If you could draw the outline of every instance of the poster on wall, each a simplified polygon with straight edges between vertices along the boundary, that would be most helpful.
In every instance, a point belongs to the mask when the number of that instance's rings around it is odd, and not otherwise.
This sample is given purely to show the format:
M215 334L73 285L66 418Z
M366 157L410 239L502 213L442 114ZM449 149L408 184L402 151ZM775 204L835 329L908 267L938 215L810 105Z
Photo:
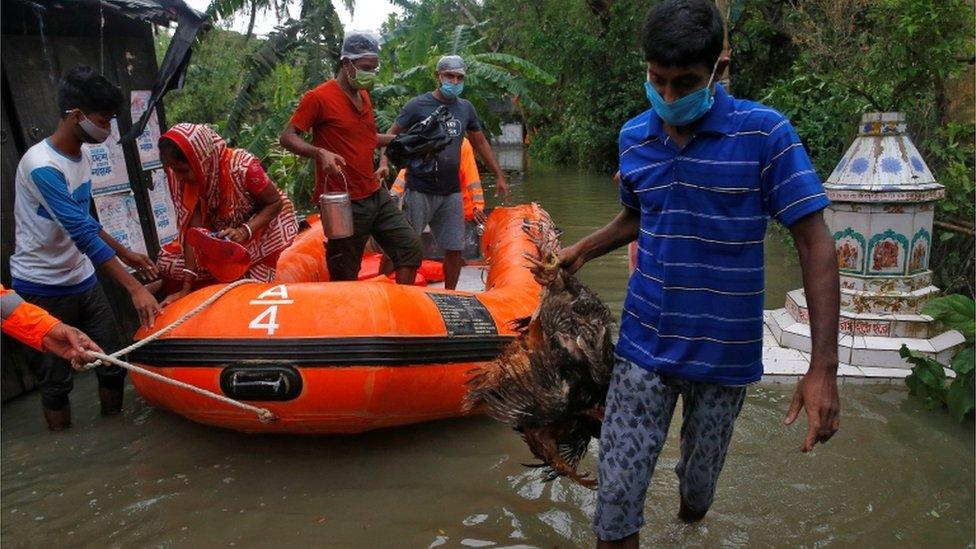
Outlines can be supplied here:
M144 171L161 167L161 163L157 144L160 136L160 127L155 109L151 114L141 135L136 139L136 143L141 164ZM138 120L146 110L151 94L151 90L132 90L130 97L131 116L133 121Z
M120 137L117 120L113 119L111 123L111 135L105 142L97 144L85 144L82 148L90 163L91 167L92 186L91 193L95 196L125 191L131 189L122 147L118 142Z
M149 196L160 246L164 246L177 239L178 230L175 210L164 170L156 169L151 172L153 187L149 192Z
M94 200L99 220L105 231L123 246L138 253L146 254L147 250L134 194L130 191L96 196Z

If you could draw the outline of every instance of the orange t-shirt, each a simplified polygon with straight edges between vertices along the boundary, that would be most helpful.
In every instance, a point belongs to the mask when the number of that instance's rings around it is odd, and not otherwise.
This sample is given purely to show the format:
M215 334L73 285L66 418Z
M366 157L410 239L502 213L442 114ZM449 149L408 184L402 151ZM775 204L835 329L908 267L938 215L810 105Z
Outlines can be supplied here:
M377 145L377 131L371 102L368 93L364 90L358 91L363 100L363 109L359 110L341 88L336 80L332 79L305 93L290 121L299 131L312 132L312 144L341 156L345 161L344 175L348 181L350 199L357 200L368 197L380 188L373 165L374 150ZM312 202L317 203L320 194L324 192L340 192L346 190L342 178L334 176L326 178L316 164L316 184Z

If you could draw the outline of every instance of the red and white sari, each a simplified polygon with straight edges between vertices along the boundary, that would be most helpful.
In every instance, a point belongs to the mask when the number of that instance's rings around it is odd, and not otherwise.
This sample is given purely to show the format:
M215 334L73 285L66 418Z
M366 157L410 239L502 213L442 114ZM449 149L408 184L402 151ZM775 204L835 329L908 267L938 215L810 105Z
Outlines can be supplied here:
M180 238L164 247L157 260L157 266L163 276L180 281L186 276L181 270L185 267L182 244L194 210L199 206L203 227L211 231L239 227L256 213L258 208L255 198L267 185L272 185L256 157L241 149L230 148L220 136L206 125L181 123L174 126L162 135L176 144L187 158L195 176L196 184L180 182L170 170L166 171L180 230ZM244 276L265 281L274 280L275 266L280 252L290 245L298 233L298 224L293 205L286 195L278 188L284 206L265 228L254 230L252 239L244 244L251 259L251 265ZM200 280L211 280L213 276L198 266L196 270Z

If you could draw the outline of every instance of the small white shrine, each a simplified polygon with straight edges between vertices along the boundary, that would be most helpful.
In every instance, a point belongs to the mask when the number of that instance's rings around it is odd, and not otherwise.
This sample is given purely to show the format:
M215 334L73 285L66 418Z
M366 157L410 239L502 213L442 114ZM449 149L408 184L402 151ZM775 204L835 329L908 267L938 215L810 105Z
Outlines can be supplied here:
M942 330L932 318L921 313L927 301L939 295L939 289L932 285L932 273L929 269L935 203L945 195L945 189L935 179L908 134L903 113L870 113L863 115L858 134L825 183L825 187L832 204L823 212L826 224L833 237L839 266L841 291L839 333L839 361L853 366L910 368L898 354L902 343L947 365L964 338L959 332ZM802 288L788 292L784 309L767 312L766 325L780 346L810 353L811 341L807 303Z

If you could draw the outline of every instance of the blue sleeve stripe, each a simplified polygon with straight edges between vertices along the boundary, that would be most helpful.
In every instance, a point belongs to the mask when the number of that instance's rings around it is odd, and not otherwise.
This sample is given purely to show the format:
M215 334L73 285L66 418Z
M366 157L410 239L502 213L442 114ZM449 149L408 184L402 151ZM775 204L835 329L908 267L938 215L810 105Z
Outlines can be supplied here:
M116 255L113 249L106 244L99 237L99 241L104 245L96 251L88 254L90 259L96 268L100 267L104 263L111 259Z
M99 264L104 263L107 257L114 256L114 251L99 237L100 226L83 206L73 199L69 193L64 175L55 168L47 166L30 171L31 180L38 191L46 209L65 229L80 251Z
M827 207L830 203L825 194L821 193L815 195L800 199L791 204L776 214L775 218L784 226L788 228L796 222L810 214L822 210Z

